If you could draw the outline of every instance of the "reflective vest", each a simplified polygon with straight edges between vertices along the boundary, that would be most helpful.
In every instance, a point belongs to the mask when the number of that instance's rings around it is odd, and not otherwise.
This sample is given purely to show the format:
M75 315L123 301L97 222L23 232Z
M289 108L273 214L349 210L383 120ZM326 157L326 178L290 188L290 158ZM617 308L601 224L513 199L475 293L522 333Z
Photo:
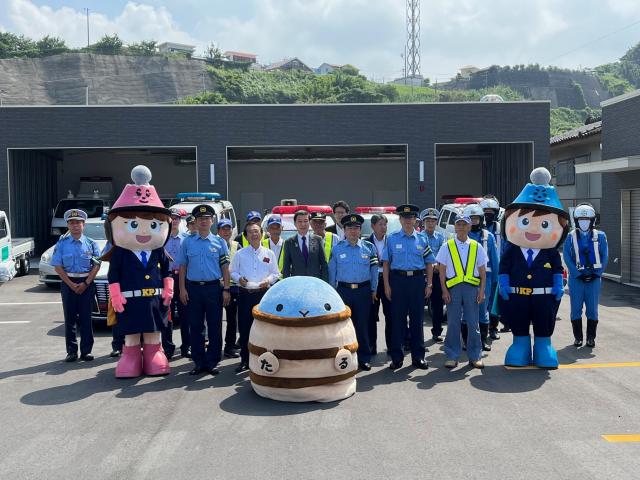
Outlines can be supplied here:
M283 256L284 248L284 242L280 251L278 261L278 268L281 273L283 269L283 262L284 254ZM268 238L264 238L261 242L263 247L270 249L270 239Z
M602 268L601 259L599 249L599 241L598 232L596 229L592 229L592 238L594 253L595 261L592 267L595 269L599 269ZM577 238L577 231L574 229L569 235L571 236L574 250L576 264L577 270L585 270L585 265L580 264L580 252L578 243Z
M455 241L452 237L447 243L450 255L452 260L455 273L455 276L446 280L446 286L449 288L464 282L474 286L480 286L480 278L474 276L474 268L476 263L478 244L475 240L470 240L466 269L464 269L461 260Z
M487 229L483 229L482 232L482 241L483 247L488 256L489 251L488 246L489 231ZM490 263L487 263L486 270L487 272L491 272L491 268Z
M244 233L243 233L241 237L242 245L243 248L249 246L249 242Z
M333 241L333 236L334 234L330 232L325 232L324 241L324 248L323 248L325 256L327 263L329 262Z

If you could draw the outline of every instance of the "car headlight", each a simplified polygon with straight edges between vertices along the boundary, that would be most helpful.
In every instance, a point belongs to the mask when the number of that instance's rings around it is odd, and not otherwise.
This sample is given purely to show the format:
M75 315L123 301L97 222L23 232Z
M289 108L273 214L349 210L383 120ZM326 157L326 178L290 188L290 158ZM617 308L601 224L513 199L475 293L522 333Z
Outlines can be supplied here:
M47 252L46 252L42 254L40 261L43 263L50 264L51 258L51 254Z

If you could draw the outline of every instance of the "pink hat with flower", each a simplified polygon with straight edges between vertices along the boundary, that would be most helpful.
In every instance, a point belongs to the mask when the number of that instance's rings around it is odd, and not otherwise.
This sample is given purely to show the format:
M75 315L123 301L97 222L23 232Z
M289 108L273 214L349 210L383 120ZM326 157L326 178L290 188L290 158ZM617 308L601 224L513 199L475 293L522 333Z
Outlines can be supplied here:
M152 175L150 169L143 165L138 165L132 169L131 176L134 184L127 184L119 197L112 207L109 213L115 213L125 211L158 212L170 215L170 210L165 207L158 195L154 186L150 185Z

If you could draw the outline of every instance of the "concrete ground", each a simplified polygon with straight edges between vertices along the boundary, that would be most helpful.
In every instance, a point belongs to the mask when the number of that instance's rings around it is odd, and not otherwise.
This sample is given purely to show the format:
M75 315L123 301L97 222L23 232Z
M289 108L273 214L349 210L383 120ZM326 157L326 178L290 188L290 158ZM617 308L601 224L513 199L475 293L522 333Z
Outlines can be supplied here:
M59 292L38 285L35 274L0 286L0 338L3 345L0 369L0 478L111 478L201 478L322 479L326 478L407 479L637 479L640 475L640 443L609 443L602 434L640 434L640 363L602 368L565 368L554 371L505 369L501 363L510 340L510 333L494 343L483 370L472 370L464 364L452 371L445 370L443 349L428 342L431 369L419 372L407 366L393 374L384 353L377 355L372 372L358 374L358 393L345 401L328 404L287 404L263 399L254 394L245 374L235 375L236 361L224 360L219 376L190 377L191 362L177 357L167 378L114 379L115 360L109 358L111 333L105 328L96 331L95 362L64 363L64 326ZM554 340L562 364L578 366L640 361L637 342L640 335L640 290L606 282L601 303L601 320L596 349L573 348L567 297L563 298ZM381 320L378 349L384 352Z

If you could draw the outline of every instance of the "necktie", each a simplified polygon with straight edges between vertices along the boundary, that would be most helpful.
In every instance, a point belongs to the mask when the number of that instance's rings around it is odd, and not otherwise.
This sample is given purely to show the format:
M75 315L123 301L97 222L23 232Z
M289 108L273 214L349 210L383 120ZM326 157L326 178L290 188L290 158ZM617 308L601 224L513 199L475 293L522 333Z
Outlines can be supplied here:
M148 260L147 257L147 253L144 251L142 251L140 255L141 255L141 259L142 263L145 268L147 267Z
M533 250L529 249L527 251L527 262L529 269L532 265L533 261Z
M303 236L302 239L302 253L305 260L305 264L309 263L308 262L308 248L306 242L306 236Z

